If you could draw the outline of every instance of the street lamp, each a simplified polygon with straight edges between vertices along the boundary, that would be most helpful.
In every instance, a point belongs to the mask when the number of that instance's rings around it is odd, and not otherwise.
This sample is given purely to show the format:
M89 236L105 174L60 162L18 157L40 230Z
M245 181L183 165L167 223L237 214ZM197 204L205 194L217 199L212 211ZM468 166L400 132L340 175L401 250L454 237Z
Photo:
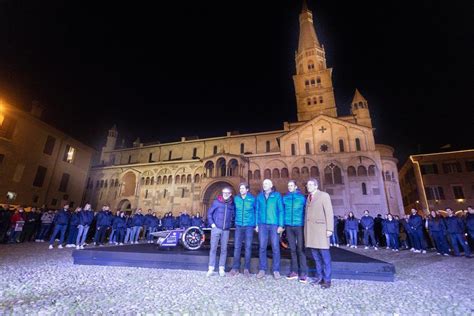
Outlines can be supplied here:
M5 109L4 108L3 102L4 101L0 100L0 127L1 127L4 121L5 117L4 113Z

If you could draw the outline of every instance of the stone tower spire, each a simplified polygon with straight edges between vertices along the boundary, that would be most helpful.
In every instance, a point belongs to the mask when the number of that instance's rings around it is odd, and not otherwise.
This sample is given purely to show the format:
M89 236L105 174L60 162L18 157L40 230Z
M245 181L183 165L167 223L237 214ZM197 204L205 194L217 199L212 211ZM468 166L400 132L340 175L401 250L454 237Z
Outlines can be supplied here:
M368 103L366 99L361 94L358 89L356 89L354 95L351 105L351 112L354 116L357 124L369 127L372 127L371 117L370 116L370 112L368 108Z
M296 73L293 77L296 95L298 121L307 121L321 114L337 117L337 111L336 107L331 74L332 74L332 69L326 66L325 50L318 40L313 22L313 14L308 8L306 1L303 1L302 11L299 16L300 31L299 36L298 49L295 55Z

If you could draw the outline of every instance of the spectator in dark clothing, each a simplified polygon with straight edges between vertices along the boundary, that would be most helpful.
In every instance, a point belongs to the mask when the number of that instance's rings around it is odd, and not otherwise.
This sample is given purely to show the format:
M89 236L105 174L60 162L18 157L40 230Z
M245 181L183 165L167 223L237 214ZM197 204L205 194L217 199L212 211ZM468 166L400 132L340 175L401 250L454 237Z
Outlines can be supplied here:
M378 249L377 246L375 239L374 228L374 218L369 215L369 211L365 210L364 212L364 216L360 219L360 225L362 226L363 230L363 236L365 247L365 249L368 249L370 244L369 243L369 236L370 238L370 242L376 251Z
M88 232L92 223L94 219L94 213L91 209L91 205L89 203L85 203L84 207L79 213L79 220L77 237L76 242L76 249L84 249L84 247L87 237Z
M392 214L387 214L387 219L385 223L386 231L387 234L389 234L390 247L393 251L398 252L399 250L399 222L393 218Z
M116 240L118 243L118 245L123 245L124 241L125 234L127 226L125 214L126 213L122 211L120 212L119 212L117 217L114 219L113 226L114 231L115 229L116 235Z
M68 235L66 247L68 248L72 247L76 247L76 242L78 231L78 226L80 223L80 214L79 214L82 210L82 208L78 207L77 207L73 213L72 213L70 218Z
M449 251L448 246L445 235L446 235L446 225L444 220L436 211L431 211L431 216L427 219L429 233L430 233L436 247L438 255L442 255L449 256Z
M196 226L202 228L204 227L204 221L202 217L198 211L196 214L196 215L193 216L191 220L191 224L192 226Z
M19 239L20 243L21 242L27 241L27 242L31 241L34 235L34 233L37 217L36 212L36 208L32 208L29 212L25 212L24 214L25 222L22 233Z
M416 253L426 253L426 242L424 241L423 226L423 221L421 216L416 213L419 212L415 209L411 209L412 216L411 214L408 221L408 223L411 231L413 235L414 245L415 250L413 251Z
M350 247L353 248L357 248L357 234L359 222L358 221L355 217L353 211L349 212L348 217L345 223L347 232L349 233L350 239Z
M383 219L381 214L378 214L376 218L374 218L374 232L377 246L383 246L382 242L383 240L382 225Z
M49 249L53 249L53 247L57 234L60 233L60 240L58 246L59 249L63 248L62 243L63 245L65 235L69 221L70 214L68 210L70 205L66 204L55 216L53 221L54 227L53 234L51 235Z
M447 208L446 211L448 215L446 219L446 224L448 236L449 236L454 253L454 256L460 256L459 247L460 243L464 251L464 255L469 258L471 257L471 252L469 247L463 236L465 229L464 224L461 218L455 216L451 208Z
M191 226L191 217L187 214L187 210L184 210L184 211L180 216L178 219L179 223L179 227L182 228L187 228Z
M469 240L471 244L470 248L474 247L474 210L472 206L468 206L467 209L468 212L467 212L465 220L466 227L468 235L468 240Z
M7 209L0 206L0 243L3 243L5 240L5 238L10 226L10 222L11 212Z

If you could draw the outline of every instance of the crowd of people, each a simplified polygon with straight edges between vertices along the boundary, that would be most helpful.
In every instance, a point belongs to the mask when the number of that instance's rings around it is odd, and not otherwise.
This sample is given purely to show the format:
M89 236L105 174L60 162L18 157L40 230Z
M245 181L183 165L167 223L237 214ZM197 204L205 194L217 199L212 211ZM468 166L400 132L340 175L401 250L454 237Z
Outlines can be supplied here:
M438 255L471 257L471 250L474 239L474 209L470 206L461 214L456 214L448 207L442 215L439 211L431 211L428 216L422 216L418 210L412 209L411 214L402 216L387 214L383 217L379 213L374 219L367 209L359 220L351 210L344 216L334 216L329 195L319 190L317 179L310 179L307 183L308 196L301 193L292 179L288 183L288 193L281 194L275 190L272 181L266 178L262 184L262 190L256 197L250 193L248 184L239 184L239 193L232 199L232 188L225 187L208 210L206 219L198 213L191 215L184 211L174 218L171 212L159 215L149 208L145 215L140 207L133 213L119 210L112 212L107 204L95 212L88 203L73 210L67 204L58 210L31 207L27 212L22 206L14 209L0 207L0 242L18 243L23 242L48 242L51 250L58 240L57 248L70 247L81 249L88 245L101 246L107 242L114 245L137 244L141 240L147 243L153 243L153 232L194 226L211 228L211 233L208 276L214 275L218 244L221 248L218 266L220 276L226 276L225 267L230 229L235 227L233 263L229 275L234 276L240 274L241 258L241 249L244 244L244 261L243 274L250 277L250 261L254 231L258 232L259 252L259 270L256 278L263 278L267 269L267 248L269 239L272 250L273 277L280 279L280 237L284 232L291 254L291 272L285 277L306 283L308 270L305 248L309 248L316 265L316 278L312 283L327 289L331 284L331 260L329 248L344 245L355 249L362 244L364 248L378 250L381 246L398 253L400 247L416 253L425 253L429 249L434 249Z
M0 208L0 243L43 242L49 242L49 248L54 248L54 244L58 240L58 248L71 247L78 249L84 249L85 244L101 246L107 243L116 245L135 244L142 240L148 243L153 243L153 232L178 228L186 228L191 226L206 227L205 219L198 213L191 215L185 210L175 217L169 212L160 217L150 209L144 215L141 209L137 209L134 214L119 210L112 212L109 206L105 205L98 211L92 210L91 205L87 203L82 207L77 207L73 210L66 204L61 209L55 210L44 208L30 208L26 212L24 207L12 208L8 206Z
M387 214L383 217L379 213L374 219L366 210L361 218L357 219L351 211L344 217L335 217L334 221L335 225L334 229L335 233L331 238L331 245L338 247L342 244L352 248L362 245L367 249L372 248L376 250L381 246L396 252L401 248L409 249L415 253L425 253L429 249L435 249L438 255L450 256L448 255L460 256L462 251L466 257L471 257L471 249L474 244L474 209L469 205L467 211L457 215L448 207L443 214L439 211L431 211L429 215L423 216L415 209L411 209L411 215L405 215L400 218L396 215Z

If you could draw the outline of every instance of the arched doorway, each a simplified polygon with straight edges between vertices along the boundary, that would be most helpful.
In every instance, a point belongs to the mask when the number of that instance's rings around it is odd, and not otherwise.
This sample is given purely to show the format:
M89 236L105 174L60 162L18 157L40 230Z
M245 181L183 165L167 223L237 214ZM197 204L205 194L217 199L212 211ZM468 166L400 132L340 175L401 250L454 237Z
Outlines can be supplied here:
M123 199L125 200L121 200L118 204L117 207L118 210L128 212L126 211L131 211L131 202L127 199Z
M203 208L202 213L204 217L207 216L207 210L218 195L221 194L222 190L224 187L228 187L232 188L233 194L235 194L235 191L232 184L228 182L224 181L218 181L209 185L205 190L203 195L202 196L202 202Z

